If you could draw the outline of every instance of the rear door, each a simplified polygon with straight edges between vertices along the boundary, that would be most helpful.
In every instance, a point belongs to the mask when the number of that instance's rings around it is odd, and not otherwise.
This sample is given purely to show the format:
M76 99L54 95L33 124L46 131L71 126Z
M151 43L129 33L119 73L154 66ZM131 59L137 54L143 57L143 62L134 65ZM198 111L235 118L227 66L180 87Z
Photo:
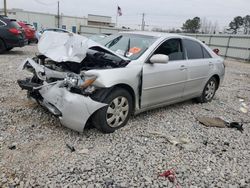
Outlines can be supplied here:
M204 47L197 41L190 39L183 39L183 43L185 52L187 57L187 64L188 68L187 75L188 79L186 85L185 84L184 95L186 97L199 95L203 90L205 83L208 78L209 74L209 70L213 67L213 63L212 59L210 55Z
M185 83L187 79L187 71L186 60L184 60L184 54L181 39L177 38L169 39L164 42L157 48L153 54L163 54L169 56L169 62L165 64L161 64L146 62L143 67L142 90L141 107L144 108L160 104L166 102L177 100L182 97Z

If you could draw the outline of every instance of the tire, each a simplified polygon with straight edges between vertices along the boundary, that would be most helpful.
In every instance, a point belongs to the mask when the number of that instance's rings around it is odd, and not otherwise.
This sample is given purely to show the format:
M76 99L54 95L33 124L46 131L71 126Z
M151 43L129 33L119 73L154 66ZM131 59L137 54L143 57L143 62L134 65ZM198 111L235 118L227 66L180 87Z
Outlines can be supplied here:
M9 47L11 48L6 48L6 51L9 51L13 49L13 47Z
M203 90L203 91L202 95L198 98L197 97L198 102L202 103L206 103L212 101L213 98L215 94L218 87L218 83L216 79L214 78L216 77L211 77L206 84Z
M112 133L116 130L126 125L126 124L130 117L132 110L132 98L128 91L124 89L120 88L116 88L111 92L104 98L102 102L108 104L108 105L100 109L96 112L93 114L92 121L93 125L99 130L104 133Z
M6 48L3 40L1 38L0 41L0 54L4 53L6 50Z

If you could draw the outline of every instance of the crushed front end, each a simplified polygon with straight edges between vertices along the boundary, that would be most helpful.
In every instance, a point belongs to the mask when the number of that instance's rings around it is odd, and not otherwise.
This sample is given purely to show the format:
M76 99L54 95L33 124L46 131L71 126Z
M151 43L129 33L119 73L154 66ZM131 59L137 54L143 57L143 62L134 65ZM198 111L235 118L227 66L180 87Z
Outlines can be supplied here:
M86 38L78 35L45 32L45 34L39 42L38 47L40 54L33 58L26 59L21 66L21 68L33 73L32 77L22 80L18 80L18 84L22 89L27 90L28 97L35 99L40 104L49 110L53 114L59 117L62 124L67 127L77 131L82 132L86 123L93 113L99 109L107 105L103 103L96 101L91 97L93 93L101 89L95 86L94 83L97 78L97 75L92 75L87 71L94 69L109 69L127 66L128 61L122 59L103 47L93 44L91 46Z
M90 84L95 80L94 76L90 77L83 75L76 74L71 72L60 72L51 70L42 65L39 64L32 59L27 59L24 64L23 68L33 72L34 76L32 78L28 78L24 80L18 80L18 83L21 88L27 90L28 96L29 97L34 99L40 104L49 110L53 114L59 117L61 124L69 128L77 131L82 132L89 117L97 110L106 105L102 103L92 100L89 95L96 89Z

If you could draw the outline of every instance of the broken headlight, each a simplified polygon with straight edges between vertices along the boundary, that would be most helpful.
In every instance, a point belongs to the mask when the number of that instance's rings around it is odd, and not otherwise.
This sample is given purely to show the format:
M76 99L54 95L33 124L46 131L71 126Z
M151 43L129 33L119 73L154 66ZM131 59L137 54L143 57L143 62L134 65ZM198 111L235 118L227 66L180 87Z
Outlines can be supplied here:
M71 73L69 73L64 80L64 84L70 89L74 88L77 89L78 89L86 93L92 93L95 89L95 88L92 84L96 79L97 77L95 76L79 75Z

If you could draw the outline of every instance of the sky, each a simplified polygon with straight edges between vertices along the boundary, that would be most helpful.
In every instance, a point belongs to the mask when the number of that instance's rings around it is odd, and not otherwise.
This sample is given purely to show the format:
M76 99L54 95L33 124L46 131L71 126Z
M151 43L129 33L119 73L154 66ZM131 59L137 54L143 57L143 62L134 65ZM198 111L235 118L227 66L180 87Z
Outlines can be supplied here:
M217 22L221 30L226 26L228 26L229 22L236 16L244 16L248 14L250 15L250 0L149 0L145 0L141 1L137 0L72 0L60 0L60 12L66 15L83 17L89 14L96 14L100 15L111 16L114 23L116 22L117 5L121 7L123 15L118 18L118 26L125 26L138 29L142 19L142 13L145 13L145 21L149 28L160 27L166 29L177 28L181 28L182 24L188 19L197 16L203 19L205 18L213 23ZM7 8L18 8L31 11L35 11L47 13L57 13L57 0L7 0ZM0 0L0 8L3 8L3 0Z

